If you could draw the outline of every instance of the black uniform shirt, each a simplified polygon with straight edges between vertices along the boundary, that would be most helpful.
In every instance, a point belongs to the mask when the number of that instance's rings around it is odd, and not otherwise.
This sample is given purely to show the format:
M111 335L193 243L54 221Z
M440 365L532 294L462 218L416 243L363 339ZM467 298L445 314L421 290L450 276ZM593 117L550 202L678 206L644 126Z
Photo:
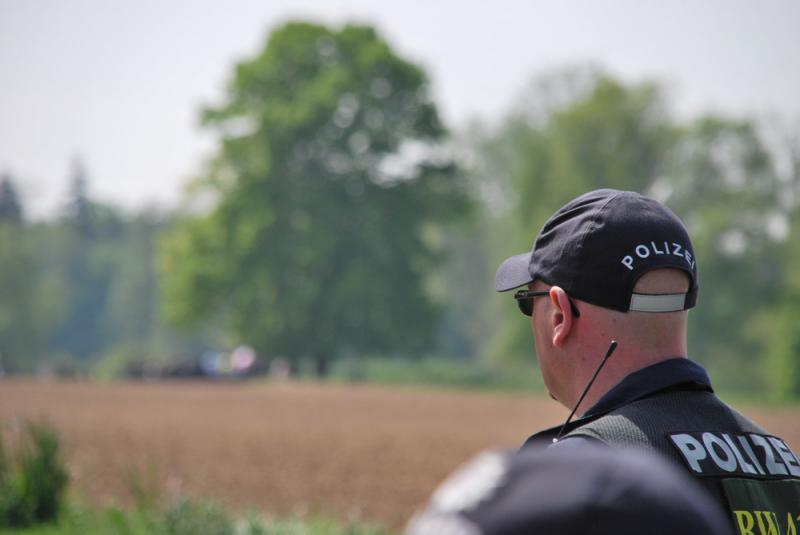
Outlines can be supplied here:
M564 429L564 435L620 407L635 401L664 391L691 390L713 392L710 379L704 368L696 363L686 358L674 358L657 363L632 373L627 376L610 390L581 417L574 420ZM542 446L552 444L561 429L560 425L536 433L528 438L523 445L523 449L533 445ZM580 443L590 442L595 444L599 441L583 436L565 437L557 443L559 448L576 446Z
M569 424L562 434L566 436L556 442L561 426L554 427L531 436L523 446L550 446L554 450L576 451L590 444L607 443L617 446L639 446L658 451L680 464L709 491L729 513L729 519L741 534L754 533L756 524L763 533L787 534L800 532L800 460L780 437L773 436L725 404L714 395L707 375L702 367L683 357L664 361L630 374L608 392L580 418Z

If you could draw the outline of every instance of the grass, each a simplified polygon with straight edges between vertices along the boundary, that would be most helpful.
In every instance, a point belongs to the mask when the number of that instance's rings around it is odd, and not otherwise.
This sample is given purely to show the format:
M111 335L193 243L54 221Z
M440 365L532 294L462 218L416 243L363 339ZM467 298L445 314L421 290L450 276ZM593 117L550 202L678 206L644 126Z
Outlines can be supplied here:
M163 509L152 507L138 507L127 509L116 507L97 509L73 505L66 507L56 522L38 525L23 529L0 529L0 534L39 535L260 535L388 535L388 532L378 527L363 524L347 523L329 519L309 519L303 518L277 519L252 515L242 519L234 518L216 503L205 500L179 498Z
M130 482L136 504L134 508L109 507L97 509L79 505L73 500L68 500L65 491L68 480L66 468L60 453L60 441L57 433L50 425L29 423L21 427L15 450L8 453L0 439L0 534L47 535L323 535L381 535L385 532L376 527L352 523L346 524L326 519L270 519L255 515L242 519L233 516L213 501L180 497L173 499L165 507L157 489L149 482L133 473Z
M6 452L5 446L0 435L0 527L5 526L18 528L49 521L57 518L61 508L68 479L66 468L61 458L59 437L55 430L48 425L28 423L22 427L17 450L13 452Z
M342 359L335 362L331 370L330 379L346 382L363 382L394 385L408 385L465 390L475 390L521 392L542 392L544 388L536 365L493 364L469 360L459 360L443 358L426 358L417 360L392 358L366 358L364 359Z

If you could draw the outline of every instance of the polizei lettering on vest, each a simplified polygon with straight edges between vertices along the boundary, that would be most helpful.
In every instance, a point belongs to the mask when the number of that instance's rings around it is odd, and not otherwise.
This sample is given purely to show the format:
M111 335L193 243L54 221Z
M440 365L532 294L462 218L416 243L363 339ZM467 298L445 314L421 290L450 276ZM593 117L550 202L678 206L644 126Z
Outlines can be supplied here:
M717 432L671 433L668 437L692 472L701 476L737 476L764 479L781 479L789 477L800 478L800 460L782 440L776 437L750 433L739 435Z
M626 255L621 259L621 263L629 270L633 270L637 259L646 259L653 255L670 255L683 258L687 263L691 269L694 269L695 262L690 251L680 244L676 242L662 241L651 241L648 243L642 243L635 246L631 254Z

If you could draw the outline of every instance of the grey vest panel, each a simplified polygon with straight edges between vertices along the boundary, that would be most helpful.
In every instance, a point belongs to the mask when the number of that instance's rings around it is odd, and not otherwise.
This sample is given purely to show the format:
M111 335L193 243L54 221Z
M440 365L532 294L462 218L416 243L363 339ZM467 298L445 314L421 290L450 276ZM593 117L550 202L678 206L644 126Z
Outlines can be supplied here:
M736 433L752 433L767 434L764 430L723 402L714 393L703 391L673 391L660 394L630 403L570 432L565 436L587 436L612 445L627 445L655 450L684 467L685 466L679 454L666 436L672 432L697 432L714 431Z
M794 518L800 519L800 476L787 474L788 464L783 466L786 479L766 481L742 479L740 475L708 474L705 478L688 468L677 448L667 436L671 434L685 437L713 435L769 435L764 430L724 403L711 392L697 391L674 391L660 394L628 404L578 428L567 435L591 437L615 446L625 445L653 450L673 461L716 497L722 507L731 514L730 518L739 533L757 533L750 528L760 523L774 524L775 530L760 531L780 535L797 532ZM800 467L790 451L794 475ZM774 450L775 458L780 462L778 450Z

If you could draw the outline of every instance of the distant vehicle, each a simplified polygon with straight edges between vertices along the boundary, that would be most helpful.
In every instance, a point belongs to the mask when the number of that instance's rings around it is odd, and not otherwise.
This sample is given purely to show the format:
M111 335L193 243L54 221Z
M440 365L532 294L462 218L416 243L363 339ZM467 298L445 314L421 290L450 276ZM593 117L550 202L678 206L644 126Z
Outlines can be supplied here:
M172 361L160 369L156 376L166 378L195 378L218 379L246 378L266 373L266 367L260 364L257 353L252 347L245 345L240 345L228 354L217 351L208 351L199 357L187 357Z

